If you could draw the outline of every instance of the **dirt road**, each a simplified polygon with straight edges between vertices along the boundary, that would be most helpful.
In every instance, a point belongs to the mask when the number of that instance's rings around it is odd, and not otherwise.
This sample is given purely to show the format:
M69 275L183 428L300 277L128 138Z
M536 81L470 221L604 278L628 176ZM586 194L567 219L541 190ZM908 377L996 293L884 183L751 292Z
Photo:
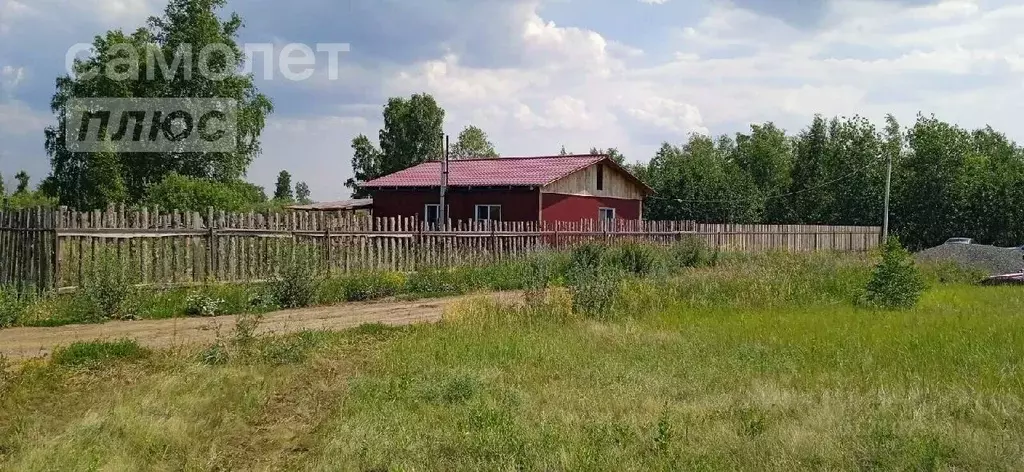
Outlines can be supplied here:
M108 340L130 338L145 346L156 348L166 348L184 345L209 344L215 341L218 331L225 336L229 336L235 324L236 316L221 316L206 318L180 318L163 320L121 321L87 325L73 325L49 328L13 328L0 330L0 353L12 361L47 356L56 347L79 341ZM281 311L264 315L257 332L281 334L306 330L340 330L370 323L397 325L440 321L445 306L457 301L482 295L465 296L412 301L353 303L334 306ZM516 295L508 293L495 293L488 296L506 300Z

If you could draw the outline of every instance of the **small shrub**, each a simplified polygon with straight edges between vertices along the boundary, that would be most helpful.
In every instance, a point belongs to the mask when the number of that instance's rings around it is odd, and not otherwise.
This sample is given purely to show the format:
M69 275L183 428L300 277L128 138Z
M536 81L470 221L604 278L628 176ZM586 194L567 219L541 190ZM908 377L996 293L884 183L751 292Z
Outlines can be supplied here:
M587 242L574 248L571 253L570 258L570 271L578 272L583 271L595 270L600 266L607 248L601 244L591 242Z
M222 314L222 307L224 303L224 299L214 298L203 293L192 293L186 299L186 303L185 312L187 316L191 316L210 317Z
M546 297L546 293L549 287L557 275L557 268L552 258L546 257L532 257L526 261L523 267L523 288L525 291L525 297L528 304L533 304L543 302Z
M134 317L130 303L135 292L131 278L117 257L115 253L108 251L103 251L93 263L89 275L83 285L80 296L84 298L76 303L79 312L75 314L84 320L111 319L129 319ZM97 312L90 313L93 309Z
M633 242L629 242L618 246L609 251L607 255L607 262L612 265L629 273L641 276L645 276L653 274L657 272L661 263L657 249L649 245Z
M315 251L304 248L297 248L294 258L289 258L283 262L279 275L272 288L277 305L283 308L298 308L310 306L317 302L318 293L322 280L320 274L318 261L320 260Z
M252 344L252 341L256 339L256 331L262 321L262 315L256 314L241 314L236 317L236 322L234 330L234 344L241 346L248 346Z
M704 241L694 237L686 237L681 240L673 244L670 249L670 255L673 265L677 267L684 268L702 267L713 265L717 262L718 255L717 251L709 251Z
M572 299L573 310L585 317L599 319L606 319L610 316L614 302L619 290L623 274L615 268L599 266L595 268L589 268L582 266L577 266L570 272L568 286Z
M899 242L897 238L891 237L882 248L882 259L875 267L871 278L866 287L862 298L864 303L873 307L892 309L904 309L913 307L917 302L925 288L922 276L909 253Z
M223 314L234 314L246 311L266 312L276 310L282 308L278 304L275 294L263 287L254 287L248 289L246 293L247 297L246 310L233 310L229 303L228 309L222 309Z
M0 287L0 328L10 327L16 325L22 318L28 305L28 301L24 296L20 296L16 290L10 287Z
M96 323L104 321L108 318L102 306L97 299L95 294L87 290L83 289L77 291L57 305L54 314L53 320L56 325L64 324L87 323Z
M52 360L53 365L76 367L93 367L114 360L135 360L144 358L151 354L149 350L142 347L134 340L129 339L110 342L76 342L65 348L58 349L53 353Z
M210 365L225 365L230 359L230 354L228 349L223 342L218 342L203 351L200 356L200 359L203 364Z

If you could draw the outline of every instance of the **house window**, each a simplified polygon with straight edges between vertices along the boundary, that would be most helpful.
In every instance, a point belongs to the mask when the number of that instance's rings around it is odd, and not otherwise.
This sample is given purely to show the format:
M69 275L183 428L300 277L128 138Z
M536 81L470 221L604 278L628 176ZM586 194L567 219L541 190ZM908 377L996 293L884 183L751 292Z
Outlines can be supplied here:
M596 184L597 186L597 190L604 190L604 178L603 165L597 165L597 180Z
M475 209L476 221L501 221L501 205L476 205Z
M605 221L615 220L615 208L599 208L599 219Z
M424 210L424 221L429 224L438 224L440 216L440 204L426 204ZM446 219L450 219L450 214L445 215ZM446 208L450 211L450 206L446 204Z

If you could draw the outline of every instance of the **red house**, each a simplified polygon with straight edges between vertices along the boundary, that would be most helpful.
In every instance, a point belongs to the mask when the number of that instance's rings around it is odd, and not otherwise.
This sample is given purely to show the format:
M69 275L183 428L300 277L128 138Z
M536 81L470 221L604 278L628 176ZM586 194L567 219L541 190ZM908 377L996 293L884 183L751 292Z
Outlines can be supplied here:
M537 221L541 222L610 219L637 220L641 218L643 198L654 193L652 189L606 155L575 155L569 156L527 157L455 160L449 162L447 202L447 217L456 220ZM373 213L375 217L418 216L428 222L436 222L438 217L441 174L441 162L431 161L364 183L363 187L370 189L373 195Z

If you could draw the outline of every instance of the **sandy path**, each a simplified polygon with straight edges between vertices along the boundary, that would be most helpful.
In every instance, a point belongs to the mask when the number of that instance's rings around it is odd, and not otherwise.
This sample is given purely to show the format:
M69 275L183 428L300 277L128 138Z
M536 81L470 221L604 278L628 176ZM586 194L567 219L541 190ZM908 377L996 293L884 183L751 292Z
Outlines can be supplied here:
M12 360L21 360L48 355L54 348L79 341L108 340L130 338L147 347L166 348L184 345L209 344L215 341L218 331L229 337L237 319L232 315L206 318L180 318L161 320L119 321L87 325L73 325L49 328L13 328L0 330L0 353ZM265 314L256 332L281 334L306 330L340 330L370 323L397 325L440 321L445 306L457 301L482 295L465 296L412 301L352 303L334 306L281 311ZM512 293L497 293L484 296L506 299L516 297Z

